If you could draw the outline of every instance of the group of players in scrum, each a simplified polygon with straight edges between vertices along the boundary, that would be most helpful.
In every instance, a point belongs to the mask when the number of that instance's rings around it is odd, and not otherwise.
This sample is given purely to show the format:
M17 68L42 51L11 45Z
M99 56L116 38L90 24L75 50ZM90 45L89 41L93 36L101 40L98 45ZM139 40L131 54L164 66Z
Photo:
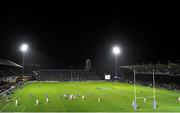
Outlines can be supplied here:
M69 99L72 100L76 99L76 96L72 94L71 95L65 94L63 95L65 99ZM49 98L47 94L46 96L46 101L45 99L46 103L49 103ZM38 99L36 99L35 104L36 106L40 104ZM15 102L15 106L18 106L18 100L16 98ZM83 95L82 94L81 98L84 102L85 99L85 96ZM102 101L100 97L98 99L98 103L100 103ZM31 94L30 96L32 96Z

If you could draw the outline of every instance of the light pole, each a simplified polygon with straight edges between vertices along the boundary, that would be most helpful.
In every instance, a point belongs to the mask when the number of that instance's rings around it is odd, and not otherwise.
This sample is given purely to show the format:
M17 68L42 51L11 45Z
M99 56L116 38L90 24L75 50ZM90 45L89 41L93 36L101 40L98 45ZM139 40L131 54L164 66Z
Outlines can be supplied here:
M117 77L117 71L118 67L117 58L118 54L122 53L121 52L120 48L118 46L114 46L116 47L113 47L113 52L115 55L115 72Z
M23 67L22 74L24 74L24 55L25 53L28 49L28 45L26 44L22 44L20 47L21 52L22 50L23 60Z

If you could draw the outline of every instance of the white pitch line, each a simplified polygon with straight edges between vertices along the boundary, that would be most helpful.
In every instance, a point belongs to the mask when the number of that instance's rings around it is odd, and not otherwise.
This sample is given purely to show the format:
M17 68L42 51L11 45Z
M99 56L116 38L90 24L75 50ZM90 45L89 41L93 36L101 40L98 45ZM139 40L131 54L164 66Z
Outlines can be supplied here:
M143 97L135 97L138 98L145 98Z
M26 107L25 106L21 112L25 112L24 111Z
M153 96L149 96L151 97L145 97L148 98L153 98ZM146 98L144 97L135 97L138 98Z
M10 103L10 102L4 106L0 111L1 113Z
M62 105L64 109L65 111L66 109L64 105L61 100L62 100L60 97L60 102ZM58 96L59 96L59 95L58 94Z
M1 113L10 103L10 102L6 104L0 111ZM19 95L23 93L23 90L22 92L17 95L17 96L13 98L13 100L19 96Z
M146 97L149 98L153 98L153 96L149 96L151 97Z

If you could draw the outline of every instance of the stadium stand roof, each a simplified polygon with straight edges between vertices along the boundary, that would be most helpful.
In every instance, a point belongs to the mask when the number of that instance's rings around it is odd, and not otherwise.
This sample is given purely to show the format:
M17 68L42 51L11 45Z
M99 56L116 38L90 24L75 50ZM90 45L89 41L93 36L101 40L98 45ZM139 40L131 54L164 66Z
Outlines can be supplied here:
M76 71L76 72L80 71L84 72L82 71L86 72L88 70L83 69L85 70L81 69L39 69L39 71Z
M120 69L127 69L132 70L136 69L137 73L142 74L152 74L152 70L154 69L156 73L156 74L169 75L173 75L180 76L180 65L178 64L172 63L168 63L170 64L151 64L135 65L123 66L119 66Z
M16 63L9 60L1 59L0 57L0 66L8 66L15 67L22 68L22 66Z

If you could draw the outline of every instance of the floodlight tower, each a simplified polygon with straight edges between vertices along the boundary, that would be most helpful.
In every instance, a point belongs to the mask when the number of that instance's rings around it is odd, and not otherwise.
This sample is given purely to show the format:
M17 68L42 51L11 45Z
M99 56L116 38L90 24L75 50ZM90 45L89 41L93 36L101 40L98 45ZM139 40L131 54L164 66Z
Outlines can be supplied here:
M113 54L114 52L116 59L115 57L116 62L115 69L116 77L117 75L117 71L118 67L117 58L118 54L122 53L121 52L120 48L118 46L114 46L116 47L113 47Z
M26 44L22 44L20 47L21 52L22 50L23 60L23 67L22 74L24 74L24 55L28 49L28 45Z

